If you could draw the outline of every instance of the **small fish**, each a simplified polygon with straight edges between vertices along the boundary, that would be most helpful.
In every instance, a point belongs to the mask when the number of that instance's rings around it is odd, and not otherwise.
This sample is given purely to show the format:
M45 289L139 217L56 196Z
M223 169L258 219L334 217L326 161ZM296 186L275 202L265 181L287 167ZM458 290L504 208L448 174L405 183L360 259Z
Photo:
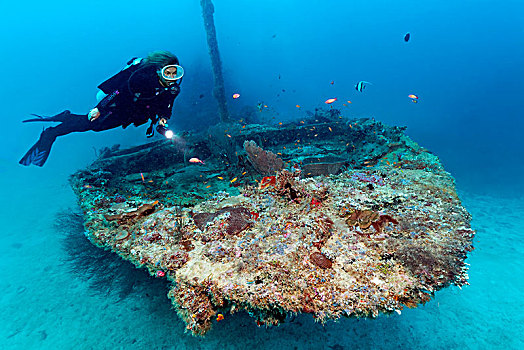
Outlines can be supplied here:
M349 103L353 103L352 102L348 100L347 102Z
M229 134L225 134L230 138L231 138L233 137Z
M223 177L219 176L217 178L221 180L223 180Z
M334 80L330 82L331 85L335 84L334 83Z
M146 182L145 181L143 173L140 173L142 181L142 182Z
M418 101L419 100L415 99L410 100L414 103L418 103Z
M200 94L199 97L200 99L204 97L205 95L204 94Z
M326 99L325 104L331 104L337 100L337 98L331 98L327 100Z
M211 186L212 185L207 185L206 188L210 188Z
M328 127L329 131L332 132L332 131L331 127Z
M265 107L264 106L262 102L261 102L257 104L257 108L259 111L263 111L261 110Z
M418 99L419 97L417 95L411 94L407 96L410 98L413 99Z
M404 39L405 42L408 42L410 39L410 33L406 33L408 34L405 34Z
M218 322L224 319L224 316L222 314L218 314L217 317L216 321Z
M248 172L245 171L240 175L244 175Z
M92 188L92 186L88 184L87 184L82 187L88 189Z
M241 96L240 95L239 93L235 93L232 95L233 99L237 99Z
M230 182L231 183L235 182L237 179L237 177L233 178Z
M301 108L301 106L297 104L296 107L297 108Z
M194 157L190 159L189 162L192 163L198 163L205 164L204 161L203 161L198 158Z
M365 81L359 81L355 86L356 90L360 92L361 92L365 89L366 85L367 84L371 84L372 86L372 83Z

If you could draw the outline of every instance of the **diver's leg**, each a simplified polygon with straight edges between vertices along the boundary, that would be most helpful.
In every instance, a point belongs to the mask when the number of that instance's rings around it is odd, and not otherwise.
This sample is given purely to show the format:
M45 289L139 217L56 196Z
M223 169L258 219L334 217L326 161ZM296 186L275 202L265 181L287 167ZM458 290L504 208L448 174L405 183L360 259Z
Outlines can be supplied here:
M41 134L39 139L27 153L22 158L19 163L27 166L31 164L39 166L43 166L49 155L53 144L57 137L65 135L73 132L96 131L101 131L111 129L119 126L120 124L115 119L103 122L96 120L92 122L88 119L87 115L69 114L68 116L63 122L56 126L45 129Z

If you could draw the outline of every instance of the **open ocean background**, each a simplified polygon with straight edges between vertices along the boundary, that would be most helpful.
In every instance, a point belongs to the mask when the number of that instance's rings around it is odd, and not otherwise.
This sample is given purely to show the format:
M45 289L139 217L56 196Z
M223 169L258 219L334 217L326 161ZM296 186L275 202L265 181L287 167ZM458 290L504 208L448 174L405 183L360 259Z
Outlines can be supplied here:
M121 69L130 58L161 49L175 52L186 72L170 124L177 130L206 128L217 121L210 62L199 1L26 1L1 0L0 91L1 110L0 167L0 349L497 349L524 349L524 198L524 1L407 1L277 0L253 1L215 0L215 22L228 97L237 91L242 97L228 100L229 111L241 117L243 109L263 101L281 122L301 118L334 96L345 117L372 117L391 125L407 126L408 136L440 157L445 168L455 177L459 194L473 217L472 226L476 230L475 249L468 258L471 286L441 290L426 306L373 320L346 319L321 325L305 314L275 328L258 327L247 314L228 315L202 339L191 336L170 306L165 282L148 277L146 273L70 239L83 231L76 221L64 219L64 215L76 210L76 199L67 181L70 174L95 160L95 150L118 143L124 147L146 142L145 127L67 135L58 139L44 168L19 166L17 161L37 139L43 125L20 123L32 113L50 116L69 108L73 113L87 113L95 104L96 86ZM374 83L361 94L353 87L360 79ZM407 94L418 94L420 103L411 103ZM343 100L352 100L350 107L340 106ZM402 40L407 32L412 33L409 43ZM70 263L74 255L85 262Z

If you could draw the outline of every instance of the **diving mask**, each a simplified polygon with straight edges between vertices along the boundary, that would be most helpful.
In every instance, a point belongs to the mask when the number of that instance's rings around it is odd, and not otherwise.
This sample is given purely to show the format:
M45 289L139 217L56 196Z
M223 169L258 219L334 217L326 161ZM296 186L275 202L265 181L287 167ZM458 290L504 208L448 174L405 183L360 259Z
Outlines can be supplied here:
M160 74L161 78L168 82L173 82L183 77L184 73L184 68L178 65L167 65L161 69Z

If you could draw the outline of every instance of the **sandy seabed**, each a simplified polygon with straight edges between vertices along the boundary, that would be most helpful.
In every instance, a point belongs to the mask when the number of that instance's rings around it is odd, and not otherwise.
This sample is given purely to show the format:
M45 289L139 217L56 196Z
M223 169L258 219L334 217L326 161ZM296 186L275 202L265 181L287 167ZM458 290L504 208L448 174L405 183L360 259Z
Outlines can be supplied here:
M453 349L524 349L524 305L521 301L523 296L524 246L522 239L524 223L524 200L462 191L459 183L457 188L463 204L473 216L472 226L477 232L474 242L475 248L467 260L471 285L463 288L451 287L436 293L433 300L416 309L405 309L401 315L382 316L376 319L345 319L323 325L316 323L310 315L300 315L275 328L258 327L253 319L244 313L226 314L224 320L215 325L205 338L197 338L185 332L185 325L171 308L171 303L167 296L167 284L144 275L144 271L135 272L145 283L137 283L124 296L113 284L104 288L78 276L70 263L64 262L68 255L63 246L64 232L55 228L56 214L76 209L76 200L67 181L68 172L60 172L55 169L13 168L0 171L2 185L0 252L0 287L2 291L0 295L0 349L288 349ZM486 194L486 187L477 192Z

